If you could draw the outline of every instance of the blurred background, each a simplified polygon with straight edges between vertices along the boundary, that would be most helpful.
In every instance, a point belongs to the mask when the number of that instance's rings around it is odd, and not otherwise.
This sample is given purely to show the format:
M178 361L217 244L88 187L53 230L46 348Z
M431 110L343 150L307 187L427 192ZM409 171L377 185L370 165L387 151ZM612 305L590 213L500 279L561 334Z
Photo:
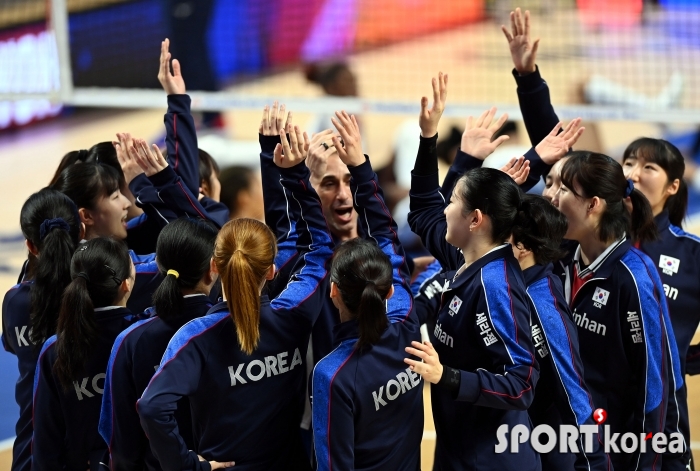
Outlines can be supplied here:
M0 0L0 192L0 286L4 291L14 284L26 254L19 228L19 211L26 197L47 184L60 158L68 151L87 148L124 131L159 144L164 138L163 115L167 102L157 80L160 41L170 37L173 57L180 60L199 129L199 146L215 157L223 171L231 165L258 167L257 131L262 108L277 98L295 112L296 121L311 133L329 127L332 111L343 108L359 115L366 150L380 173L392 205L405 197L417 148L417 117L421 95L431 96L430 79L440 71L450 73L447 108L440 129L441 155L448 163L458 146L466 117L494 105L509 114L510 153L521 155L530 145L520 117L509 49L499 25L509 25L508 13L517 6L532 11L532 37L541 39L537 62L550 90L555 109L562 119L585 118L586 132L576 148L595 150L619 158L628 143L640 136L670 139L685 155L691 202L686 227L700 234L700 172L696 172L700 151L700 0L81 0ZM0 356L0 451L11 446L16 413L12 390L16 377L15 357L2 352ZM700 406L691 400L691 413L697 438ZM395 207L399 221L406 208ZM426 430L427 442L435 436Z

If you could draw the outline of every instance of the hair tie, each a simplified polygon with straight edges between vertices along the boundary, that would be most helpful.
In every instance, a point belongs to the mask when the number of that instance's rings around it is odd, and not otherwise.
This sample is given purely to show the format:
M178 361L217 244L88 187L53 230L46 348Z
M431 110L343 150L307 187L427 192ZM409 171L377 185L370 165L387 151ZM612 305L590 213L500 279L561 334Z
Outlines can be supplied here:
M179 277L179 272L173 269L168 269L170 270L167 270L166 276L169 275L173 275L177 280Z
M373 282L375 281L367 280L365 282L365 287L366 287L371 284L372 285L376 287L375 283Z
M76 275L76 279L78 278L82 278L86 280L86 282L90 282L90 279L87 273L85 272L80 272Z
M49 232L56 228L59 228L68 232L70 231L70 227L66 221L59 217L58 218L46 219L41 223L40 228L40 240L43 240Z
M632 180L631 179L627 179L627 185L625 191L624 198L625 198L629 197L632 193L634 189L634 184Z

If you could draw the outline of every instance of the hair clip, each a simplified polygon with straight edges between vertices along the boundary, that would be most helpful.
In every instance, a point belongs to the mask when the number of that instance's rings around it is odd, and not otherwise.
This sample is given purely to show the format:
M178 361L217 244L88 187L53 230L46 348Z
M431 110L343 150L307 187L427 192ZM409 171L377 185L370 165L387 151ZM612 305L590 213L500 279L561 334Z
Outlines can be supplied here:
M111 277L116 284L119 285L121 284L123 280L119 279L116 275L116 273L114 269L107 265L104 265L104 267L108 269L110 272L112 276Z

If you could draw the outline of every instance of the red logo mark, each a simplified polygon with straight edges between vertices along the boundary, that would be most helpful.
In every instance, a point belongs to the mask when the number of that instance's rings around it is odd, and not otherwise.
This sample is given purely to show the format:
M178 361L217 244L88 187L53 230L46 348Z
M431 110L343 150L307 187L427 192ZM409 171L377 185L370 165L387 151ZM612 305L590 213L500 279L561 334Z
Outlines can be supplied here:
M593 412L593 420L599 425L603 423L607 420L607 413L604 409L601 408L597 409Z

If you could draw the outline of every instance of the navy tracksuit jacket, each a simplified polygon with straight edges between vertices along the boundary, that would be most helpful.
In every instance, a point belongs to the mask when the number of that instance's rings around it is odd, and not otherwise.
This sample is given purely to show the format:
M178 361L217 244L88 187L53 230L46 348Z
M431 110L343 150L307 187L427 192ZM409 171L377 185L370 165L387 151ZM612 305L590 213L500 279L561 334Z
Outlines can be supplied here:
M290 208L296 215L297 250L299 258L288 284L279 296L270 301L265 295L261 297L259 345L252 355L247 355L235 347L237 341L233 323L225 303L214 306L206 316L192 321L181 328L168 345L160 366L137 405L142 425L151 443L151 448L164 469L209 469L208 463L198 461L197 453L209 460L236 462L236 469L247 470L308 469L309 463L302 444L299 429L304 400L303 394L306 371L304 358L312 325L327 294L327 264L332 254L332 240L323 215L318 197L308 181L309 170L302 164L289 169L280 169L283 186L291 193ZM189 398L193 418L196 453L189 451L178 431L178 424L172 419L176 401L185 396Z
M139 321L119 335L114 343L107 368L99 429L100 434L110 448L110 470L158 470L162 469L151 452L149 442L141 426L139 417L135 406L159 365L162 357L170 340L183 325L206 314L211 307L208 297L202 294L185 297L182 315L166 321L160 318L152 311L152 317ZM184 398L177 403L175 415L180 431L189 449L194 448L189 402Z
M70 389L65 389L52 371L57 357L55 346L56 336L52 336L45 343L40 353L35 376L33 404L33 420L32 471L58 470L67 471L104 470L107 462L107 446L98 432L98 427L105 375L110 352L115 339L126 328L132 324L135 318L126 307L108 307L95 309L98 337L79 380L75 381Z
M15 388L15 399L19 407L19 416L15 428L16 437L13 446L13 452L12 471L29 471L31 467L31 443L33 430L32 425L32 398L35 369L40 349L32 343L29 337L30 331L30 316L31 308L30 299L31 281L26 281L12 287L5 295L2 307L2 342L5 350L17 356L19 375Z
M152 294L158 287L162 281L162 276L159 271L155 257L155 253L144 255L136 255L133 251L129 251L130 256L135 267L136 275L133 289L127 302L127 306L133 313L142 313L152 305Z
M667 405L674 414L673 393L680 378L679 363L673 354L675 348L662 286L651 260L623 237L613 244L585 269L579 267L580 248L570 257L559 262L557 269L562 278L566 298L569 303L578 332L581 358L583 362L585 381L593 397L593 407L606 409L611 433L656 433L665 431ZM621 453L611 449L611 457L615 470L660 469L661 457L649 447L645 453ZM577 291L574 283L575 270L582 283Z
M375 345L360 351L356 345L359 335L359 326L356 320L341 323L335 326L334 333L336 348L316 365L313 375L313 423L316 458L319 470L420 470L420 444L423 431L422 378L407 367L403 360L406 356L404 349L413 341L420 341L419 325L408 283L410 279L404 252L397 235L397 228L386 205L375 174L368 159L363 165L348 168L352 175L351 186L360 225L364 224L367 238L374 240L390 259L393 267L395 293L387 302L387 314L389 325Z
M584 370L579 351L578 333L563 293L561 281L552 271L552 263L546 266L536 265L526 269L523 273L532 314L532 338L540 368L540 375L535 392L535 398L529 410L533 425L547 424L557 430L560 424L576 426L589 425L596 426L593 417L593 400L584 380ZM543 470L559 471L573 468L579 471L607 471L611 469L610 459L602 446L602 429L599 427L598 436L593 436L591 453L586 454L582 434L577 442L580 453L575 456L568 454L560 454L556 448L552 452L541 455Z
M684 270L689 270L688 275L683 277L683 283L691 283L685 295L677 304L673 298L678 297L679 289L669 282L672 276L664 273L661 265L661 256L670 250L679 256L667 255L678 260L682 258L698 259L697 250L691 241L692 237L686 234L679 228L671 229L667 216L662 213L655 218L660 240L652 243L644 244L641 248L657 265L656 269L662 278L667 300L679 353L680 371L685 372L686 355L691 355L685 347L691 340L700 319L697 314L700 300L697 284L698 274L692 270L697 270L697 263L686 263ZM524 120L531 142L535 145L543 139L559 121L551 103L548 87L538 69L533 73L522 77L513 69L513 74L518 86L518 96ZM674 381L677 389L669 388L669 404L667 434L680 430L684 435L686 443L690 443L687 406L687 391L681 376ZM663 467L665 471L685 470L692 454L688 451L681 454L664 454ZM532 160L530 176L538 178L546 175L551 167L538 165ZM676 262L671 260L673 267ZM673 315L674 310L678 315ZM673 346L671 341L669 347Z

